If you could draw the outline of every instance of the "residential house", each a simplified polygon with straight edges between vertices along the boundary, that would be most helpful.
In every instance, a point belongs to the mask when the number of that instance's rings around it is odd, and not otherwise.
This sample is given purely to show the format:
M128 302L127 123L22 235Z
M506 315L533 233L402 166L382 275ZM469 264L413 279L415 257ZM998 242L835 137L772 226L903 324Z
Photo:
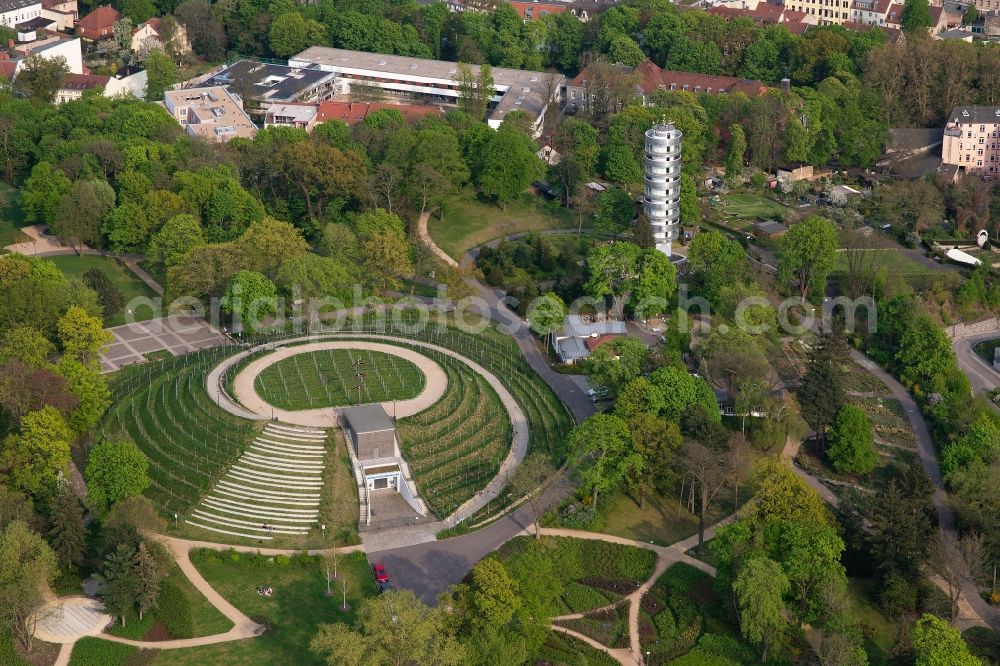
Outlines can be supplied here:
M241 99L220 85L196 89L178 89L165 91L164 105L168 111L189 134L213 142L227 142L235 137L252 138L259 130L243 109Z
M568 315L562 329L552 335L552 343L558 357L562 363L576 364L581 362L588 357L594 350L614 337L626 335L626 326L623 321L611 320L602 320L596 321L591 318L580 315Z
M970 173L983 174L997 174L1000 170L1000 107L986 106L966 106L955 108L948 118L943 132L942 155L942 166L955 167L956 174Z
M161 21L159 17L154 17L134 28L132 37L131 46L132 51L136 53L141 51L170 46L176 53L187 53L191 51L191 45L187 35L186 28L180 22L175 22L175 32L171 39L171 44L165 46L161 26Z
M723 17L728 21L739 18L748 18L761 27L765 27L769 25L784 25L793 32L803 32L811 26L819 23L819 19L814 15L795 10L785 5L762 2L756 2L753 7L741 7L726 5L719 5L708 8L705 13Z
M77 26L76 34L85 39L92 41L99 41L113 38L113 25L121 18L121 14L113 7L108 4L97 8L79 20Z
M73 28L78 17L78 7L77 0L42 0L42 7L41 16L50 19L56 23L56 29L60 31L69 31Z
M516 10L520 17L526 21L539 20L545 16L563 13L570 11L570 7L564 2L535 2L529 1L515 0L507 3Z
M53 33L37 33L34 41L15 45L14 52L18 55L13 59L20 63L26 58L32 56L38 56L49 59L54 59L60 57L64 58L71 74L84 74L81 42L80 38L70 38L64 35Z

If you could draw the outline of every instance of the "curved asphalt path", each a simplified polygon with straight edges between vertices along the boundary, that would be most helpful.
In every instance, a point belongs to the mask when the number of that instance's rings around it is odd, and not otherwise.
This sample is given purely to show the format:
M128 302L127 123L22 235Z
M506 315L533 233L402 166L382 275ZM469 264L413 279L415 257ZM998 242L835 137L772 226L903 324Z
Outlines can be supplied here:
M981 394L985 394L1000 386L1000 373L974 351L974 347L978 342L1000 338L1000 319L997 319L994 327L990 330L953 337L952 342L952 348L960 368L965 373L976 392ZM995 403L991 403L995 409L1000 410Z

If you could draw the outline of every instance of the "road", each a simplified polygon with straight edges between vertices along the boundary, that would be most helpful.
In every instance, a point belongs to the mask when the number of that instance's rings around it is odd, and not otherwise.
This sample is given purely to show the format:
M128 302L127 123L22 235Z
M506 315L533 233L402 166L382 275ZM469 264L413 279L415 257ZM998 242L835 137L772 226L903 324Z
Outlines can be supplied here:
M959 366L969 379L976 393L986 393L1000 386L1000 373L974 351L974 347L978 342L1000 338L1000 319L998 319L995 327L985 331L957 336L952 339L952 348L956 356Z

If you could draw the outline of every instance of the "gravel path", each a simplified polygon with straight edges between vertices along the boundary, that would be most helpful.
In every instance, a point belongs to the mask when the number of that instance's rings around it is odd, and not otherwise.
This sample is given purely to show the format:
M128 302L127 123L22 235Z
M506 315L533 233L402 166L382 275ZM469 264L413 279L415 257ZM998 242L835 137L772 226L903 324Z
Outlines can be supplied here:
M329 350L358 350L379 352L393 355L413 363L425 376L425 387L416 397L406 400L388 401L381 403L386 412L400 418L420 413L438 402L444 394L448 385L447 375L438 363L426 356L411 349L382 343L363 341L331 340L281 348L249 363L233 380L233 391L238 401L251 412L266 418L276 418L282 422L297 425L326 428L335 427L340 408L321 408L301 410L286 410L275 407L263 399L255 390L255 380L263 370L284 359L301 354Z

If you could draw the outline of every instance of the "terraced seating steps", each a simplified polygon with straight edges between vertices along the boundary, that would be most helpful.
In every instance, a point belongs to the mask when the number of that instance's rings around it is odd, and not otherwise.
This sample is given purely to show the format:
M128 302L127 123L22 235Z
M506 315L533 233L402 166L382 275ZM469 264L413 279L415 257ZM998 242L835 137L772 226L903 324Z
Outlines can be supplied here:
M272 540L274 535L305 536L318 523L321 492L323 484L326 431L269 422L196 507L185 523L209 531L256 540Z

